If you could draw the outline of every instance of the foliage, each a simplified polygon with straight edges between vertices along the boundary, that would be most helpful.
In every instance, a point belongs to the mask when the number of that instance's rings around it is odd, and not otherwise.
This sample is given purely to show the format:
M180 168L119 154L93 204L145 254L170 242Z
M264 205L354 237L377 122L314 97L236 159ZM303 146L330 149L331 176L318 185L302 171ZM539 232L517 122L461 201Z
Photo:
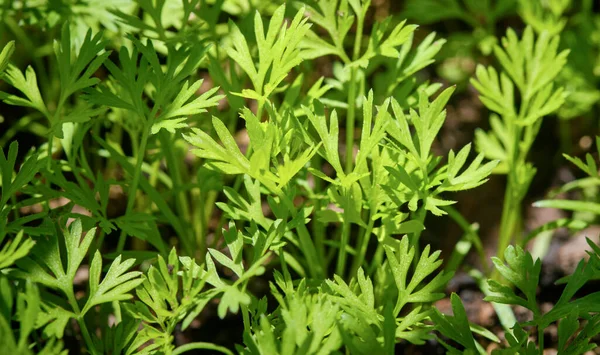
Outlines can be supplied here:
M490 294L484 300L501 304L519 305L531 311L534 318L530 321L515 323L506 336L508 347L494 350L494 354L513 354L517 353L532 354L542 353L544 349L544 330L551 324L558 323L558 348L561 353L570 354L582 354L597 347L591 342L600 332L598 314L600 310L598 303L600 292L594 292L573 301L576 293L598 273L600 262L600 247L587 238L590 247L589 260L581 260L570 277L557 303L548 311L543 313L537 300L541 263L539 259L533 260L531 254L518 247L509 246L505 252L504 258L506 264L497 258L492 258L495 266L506 281L500 282L489 279ZM453 293L452 302L453 316L446 316L437 311L433 319L439 332L463 346L466 352L485 354L485 349L473 338L473 333L481 334L498 343L497 338L487 330L469 325L463 306L457 295ZM462 353L448 344L444 343L450 353ZM537 330L537 340L531 339Z
M559 352L576 355L593 348L592 340L600 331L598 292L577 294L600 273L600 249L590 241L589 261L581 261L573 274L562 279L566 289L551 311L543 313L538 300L541 261L524 250L526 242L559 227L583 229L600 213L597 200L598 170L593 156L564 155L587 176L564 185L535 206L562 208L576 214L549 223L521 237L521 206L537 169L529 158L545 116L557 115L563 119L589 114L598 100L596 68L588 62L598 47L592 4L567 1L407 1L404 12L381 16L382 4L368 0L266 1L245 0L65 1L7 2L1 6L0 98L2 105L0 144L0 345L9 353L176 354L197 350L225 353L264 354L395 353L397 348L436 340L452 353L484 353L485 342L501 342L491 331L470 323L458 295L450 295L453 315L444 315L435 308L456 270L470 267L465 255L474 244L488 281L479 285L496 308L507 333L499 353L540 353L544 351L543 330L557 323ZM453 207L465 192L484 185L493 173L507 174L508 181L494 273L486 271L486 256L475 227ZM454 34L447 39L418 25L453 20L463 21L475 29L468 52L476 61L483 53L492 59L476 65L471 79L452 85L431 77L435 66L445 63L456 50ZM490 113L490 130L477 129L473 143L446 146L440 138L456 118L455 102L471 84ZM422 232L446 214L466 232L444 266L436 240L423 248ZM508 324L502 305L518 305L533 311L533 321ZM509 28L499 41L495 32L505 17L519 14L525 29ZM582 200L555 199L560 192L584 191ZM220 328L228 328L229 344L213 335ZM586 41L584 55L564 49Z

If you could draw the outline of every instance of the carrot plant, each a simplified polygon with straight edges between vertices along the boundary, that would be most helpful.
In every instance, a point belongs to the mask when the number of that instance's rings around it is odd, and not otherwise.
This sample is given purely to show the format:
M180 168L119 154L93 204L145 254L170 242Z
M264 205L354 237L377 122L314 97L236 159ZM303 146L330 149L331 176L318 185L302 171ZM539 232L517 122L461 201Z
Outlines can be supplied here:
M592 348L591 341L598 333L598 291L577 299L576 293L599 273L599 248L590 241L590 260L581 262L552 311L543 313L536 298L541 263L522 248L536 234L520 238L521 206L536 169L527 159L544 117L559 111L567 98L560 81L569 51L559 49L561 30L549 32L542 25L509 30L497 46L494 29L510 1L479 7L467 1L468 11L489 13L485 42L500 66L478 66L471 83L492 115L490 132L478 131L474 143L444 151L438 144L457 87L427 78L446 41L434 33L425 34L401 16L374 17L370 0L269 1L189 0L123 0L101 2L43 1L33 8L12 0L2 5L0 69L2 114L9 125L0 135L0 344L7 353L176 354L193 351L252 354L392 353L409 344L420 346L435 339L452 353L485 351L483 337L507 352L542 353L544 328L558 321L560 350L573 355ZM484 271L472 270L488 300L496 304L507 335L503 338L468 321L458 295L451 295L453 317L435 309L455 271L465 264L466 251L457 246L445 265L439 252L421 240L426 226L440 222L446 214L466 231L463 242L476 246ZM455 205L461 192L481 188L496 171L507 175L508 180L494 272L487 269L481 238ZM592 179L572 184L596 186L597 168L591 157L584 162L568 157ZM592 202L539 201L538 206L569 209L596 208ZM226 321L238 322L225 343L208 335ZM516 322L508 305L520 305L534 312L532 322ZM459 12L455 1L445 1L451 14L428 21L456 16L476 26L477 17ZM439 6L436 2L410 3L408 15ZM582 227L583 221L574 217L545 227ZM528 339L537 330L537 343ZM527 24L535 17L522 15Z

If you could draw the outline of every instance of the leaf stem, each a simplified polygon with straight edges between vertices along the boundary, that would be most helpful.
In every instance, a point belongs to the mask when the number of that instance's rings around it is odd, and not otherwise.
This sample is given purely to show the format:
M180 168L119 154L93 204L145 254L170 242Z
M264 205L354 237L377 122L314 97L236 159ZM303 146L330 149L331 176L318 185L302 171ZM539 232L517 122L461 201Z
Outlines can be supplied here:
M420 228L419 230L411 234L409 240L411 246L415 248L415 256L413 259L413 264L416 266L420 257L420 252L419 241L422 231ZM424 226L424 223L426 215L426 210L424 205L418 209L414 215L413 219L419 222Z
M357 69L352 67L351 71L349 92L348 93L348 108L346 120L346 143L345 170L347 174L351 173L353 168L353 156L355 120L355 116L356 86L356 74Z
M376 249L367 273L370 275L374 273L377 268L383 264L383 255L384 251L383 247L384 243L383 242L387 236L383 234L385 229L379 228L378 232L376 236L378 241Z
M489 267L486 255L483 249L482 243L479 235L474 227L463 217L461 213L451 206L446 206L442 209L464 230L466 239L474 245L480 259L481 265L485 275L489 275ZM455 269L458 269L458 264Z
M190 228L189 227L189 221L184 220L190 215L188 200L187 202L181 173L185 168L181 165L182 159L178 159L178 156L176 152L177 147L171 134L164 131L161 132L159 137L166 161L168 170L171 176L173 193L175 200L175 206L180 219L182 219L183 224L186 234L179 237L187 239L182 243L185 248L188 255L196 255L195 251L200 247L194 243L194 237Z
M248 308L246 305L242 304L240 306L243 320L244 330L246 332L250 333L251 331L251 325L250 321Z
M369 212L369 221L366 229L364 233L361 237L359 246L358 253L354 259L350 275L351 276L355 275L358 270L364 262L369 242L373 231L374 225L374 221L371 215L371 212Z
M315 219L312 220L311 229L312 235L315 240L315 243L320 260L325 260L325 249L324 245L325 235L325 228L324 224L320 222ZM316 196L323 192L324 188L323 181L320 179L313 176L314 180L314 187L313 192ZM316 153L311 163L316 169L321 169L323 163L321 157ZM318 198L314 198L315 211L320 211L324 204L322 200Z
M338 257L336 267L336 274L343 278L346 265L346 247L349 243L350 223L346 217L342 223L342 229L339 248L338 251Z
M96 354L95 348L89 332L85 323L85 321L82 316L78 316L77 319L82 334L84 338L84 340L88 348L87 350L92 354Z
M172 353L172 355L178 355L191 350L198 350L200 349L216 351L229 355L235 354L225 347L210 343L202 342L194 342L192 343L185 344L176 348Z
M514 183L513 179L509 174L509 180L506 187L505 196L503 204L502 216L501 220L497 253L497 257L501 260L504 260L504 251L510 243L517 229L517 225L520 218L520 200L517 199L514 193L515 188L513 187ZM500 276L497 270L493 270L492 279L496 279Z
M495 310L499 320L506 333L513 335L513 330L514 326L517 322L517 320L512 309L510 305L492 302L491 304ZM474 278L478 286L485 296L489 296L492 294L490 290L488 281L485 280L485 276L478 269L472 269L467 273Z
M82 335L90 353L95 354L95 348L89 332L85 323L84 316L81 312L81 310L74 295L72 288L63 289L63 291L66 294L68 301L76 315L76 318L81 331Z
M128 192L128 200L126 209L125 216L129 215L132 211L135 203L136 198L137 186L139 184L145 152L151 128L153 123L153 119L151 119L149 123L144 126L144 130L142 134L141 142L137 153L136 162L136 166L135 168L132 182ZM119 239L117 247L117 253L121 253L124 249L127 233L125 230L122 230Z
M303 222L300 222L296 229L298 233L300 247L306 258L308 268L311 275L312 276L319 279L323 279L324 277L323 260L319 258L314 244L310 236L310 234L306 226ZM287 197L283 191L277 195L286 206L290 212L293 218L295 218L298 212L295 207L292 201ZM299 213L304 213L302 209Z
M357 94L357 74L358 68L354 66L351 68L350 83L348 94L348 108L346 120L346 153L345 170L347 174L351 173L353 166L353 154L355 121L356 111L355 113ZM357 26L355 39L353 49L353 61L359 60L364 23L364 14L358 14L357 19Z
M519 192L520 184L519 173L525 174L525 170L519 169L525 166L525 160L528 153L528 148L521 145L522 137L522 132L521 127L515 122L525 117L529 104L529 100L526 95L521 105L518 117L513 116L509 116L507 120L507 124L509 132L512 136L512 148L509 144L508 157L507 163L509 167L508 179L504 199L499 235L497 254L498 259L504 261L504 251L508 246L518 230L518 225L520 220L521 204L523 198L526 192ZM492 274L492 279L496 280L501 276L495 268Z

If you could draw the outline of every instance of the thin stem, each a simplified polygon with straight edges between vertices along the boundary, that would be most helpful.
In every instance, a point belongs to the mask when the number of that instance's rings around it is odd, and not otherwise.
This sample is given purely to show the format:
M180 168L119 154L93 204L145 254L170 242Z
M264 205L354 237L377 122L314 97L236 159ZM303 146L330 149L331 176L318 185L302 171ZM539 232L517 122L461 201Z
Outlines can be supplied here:
M63 290L67 296L68 301L77 317L77 321L81 331L81 333L87 346L89 351L93 354L95 354L95 348L89 332L86 325L84 320L83 315L75 297L72 289Z
M368 274L370 275L374 273L376 269L382 265L383 263L383 251L384 253L383 244L385 243L381 242L384 240L385 236L382 236L384 229L380 228L377 236L378 242L373 258L368 270Z
M47 169L49 173L51 173L52 167L51 168L52 158L52 151L53 147L54 135L52 134L50 134L50 136L48 140L47 149Z
M325 248L324 244L325 236L325 228L324 224L319 222L314 218L311 225L311 230L313 238L315 239L315 243L320 260L325 260ZM323 203L320 199L316 198L316 195L320 194L324 189L323 181L318 178L313 176L314 180L314 186L313 193L315 196L314 201L315 199L315 211L319 211L323 207ZM311 165L317 169L321 169L322 165L322 159L317 153L313 158Z
M356 83L356 68L352 68L351 71L350 84L348 96L348 108L346 120L346 145L345 170L347 174L351 173L353 168L353 156L355 120L355 112L356 90L357 92Z
M513 335L513 330L514 326L517 322L516 318L512 309L510 305L493 302L491 304L495 310L499 320L506 333ZM490 290L488 282L485 280L485 276L477 269L472 269L467 273L474 278L478 286L485 296L490 296L493 294Z
M83 336L88 349L87 349L90 353L94 354L98 353L95 350L94 344L91 338L91 336L88 330L82 315L77 318L77 319L81 332Z
M193 189L190 193L191 197L190 201L196 201L196 204L193 205L189 217L192 224L192 228L197 248L196 252L194 256L202 263L204 262L204 256L206 249L205 240L203 237L207 229L205 221L205 217L204 202L205 200L203 191L199 184L198 189Z
M483 249L481 240L479 235L473 226L454 208L450 206L447 206L443 208L448 214L463 230L468 240L475 245L482 267L484 271L485 275L489 275L489 266L487 262L487 258L484 250Z
M177 347L172 353L172 355L178 355L191 350L198 350L200 349L216 351L229 355L235 354L225 347L210 343L202 342L194 342L190 343Z
M125 216L129 215L132 211L135 203L136 198L137 186L139 184L146 147L148 141L150 130L152 126L152 121L147 125L145 125L144 130L142 136L141 143L138 150L136 165L133 178L132 183L129 190L127 207L126 209ZM122 230L119 239L117 249L117 253L121 253L123 251L127 234L125 230Z
M210 191L205 198L205 204L201 207L199 212L201 216L203 223L204 228L203 231L204 235L208 235L209 223L211 217L215 208L215 203L217 199L218 195L218 191ZM203 256L206 252L206 240L202 238L201 244L204 249ZM218 230L221 231L223 224L219 224ZM197 236L197 238L201 238L201 236Z
M346 246L348 245L349 241L350 227L350 223L348 222L348 218L344 218L342 226L342 230L338 252L338 257L336 267L336 274L343 278L346 264Z
M308 229L304 223L300 223L296 228L298 234L300 246L305 256L309 272L314 277L320 279L324 278L324 271L322 263L323 260L319 259L315 246L310 236ZM293 219L295 218L298 212L295 207L292 201L282 192L277 195L286 206L291 213Z
M161 145L164 151L164 155L171 178L175 201L175 206L178 214L183 221L182 221L185 228L186 235L180 237L188 239L186 243L183 243L187 250L188 255L195 255L194 251L197 250L198 246L194 244L193 237L188 222L184 219L190 215L189 206L183 188L183 181L181 175L182 168L181 163L182 159L179 159L175 152L176 146L174 146L171 134L163 131L160 136Z
M351 70L349 91L348 92L348 108L346 120L346 153L345 170L349 175L353 168L353 153L354 139L356 99L357 99L357 73L358 69L352 66ZM353 60L355 61L359 59L361 46L364 23L364 16L359 14L357 17L357 27L353 50Z
M521 148L522 134L522 129L515 121L520 120L526 116L529 104L529 99L524 98L520 108L518 117L509 116L507 122L508 129L513 138L512 146L508 145L510 149L507 162L509 167L508 180L505 193L498 242L497 256L501 261L504 260L504 250L507 248L517 231L520 218L521 203L524 193L517 193L519 188L519 179L518 172L524 171L517 169L525 164L525 160L528 153L528 147ZM497 270L493 271L492 278L497 280L500 276Z
M420 252L419 241L422 231L421 229L416 232L411 234L409 238L410 243L415 249L415 256L413 259L413 265L416 266L420 257ZM419 221L423 226L425 220L426 214L426 210L424 206L417 210L417 211L414 215L413 219Z
M243 319L244 331L249 333L251 330L251 325L249 316L249 312L247 306L242 304L243 305L240 305Z
M374 220L372 219L371 212L369 212L369 221L366 229L364 233L361 237L358 251L356 256L354 259L350 276L355 275L359 268L363 265L371 235L373 231L374 225Z
M510 243L517 229L517 223L519 219L520 209L520 201L516 201L514 193L513 181L509 175L509 180L506 188L501 221L499 235L498 247L497 252L497 256L500 260L504 260L504 252ZM497 280L500 275L495 268L491 278Z
M51 170L52 153L54 138L54 132L50 131L48 140L47 153L48 160L47 161L47 169L50 174ZM59 120L59 116L62 110L66 97L61 96L56 109L51 119L49 115L47 114L51 125Z
M300 223L300 225L296 228L297 230L301 245L307 261L309 270L312 276L318 279L322 279L324 276L324 271L322 265L322 261L318 258L314 244L311 239L308 230L304 224Z

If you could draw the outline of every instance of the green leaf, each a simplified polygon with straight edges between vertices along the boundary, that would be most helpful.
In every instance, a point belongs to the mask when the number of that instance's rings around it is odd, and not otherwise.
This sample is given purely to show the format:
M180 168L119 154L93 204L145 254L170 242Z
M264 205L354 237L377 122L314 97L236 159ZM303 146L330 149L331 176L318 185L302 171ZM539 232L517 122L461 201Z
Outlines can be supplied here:
M598 177L598 171L597 166L591 154L587 153L586 156L586 162L584 163L580 158L576 157L572 157L566 154L563 154L563 158L564 157L579 168L581 170L587 174L591 177Z
M395 26L388 32L392 18L388 16L384 21L376 22L371 33L368 46L363 55L351 64L349 65L359 65L363 67L366 67L371 59L378 55L393 58L398 58L400 54L397 48L410 39L411 36L418 26L416 25L406 25L406 20L402 21Z
M498 72L491 66L487 68L480 64L476 70L476 78L472 78L470 82L476 88L480 95L481 100L487 108L503 116L512 117L516 116L514 104L514 84L507 75L503 71L498 76Z
M15 272L19 276L55 289L61 290L67 297L73 294L73 281L76 273L80 265L87 253L89 247L94 237L96 229L92 228L82 237L83 232L81 220L77 219L63 233L66 252L66 265L63 265L62 258L62 254L58 234L55 233L36 240L36 244L31 253L35 258L27 257L18 261L17 264L21 270Z
M0 53L0 75L3 73L9 64L9 60L12 55L14 52L15 47L15 43L14 41L10 41L5 45Z
M485 155L480 154L473 160L466 170L459 174L459 172L462 168L470 151L470 144L468 144L456 156L452 150L449 152L448 163L447 179L443 184L438 187L438 191L464 191L481 185L487 181L487 177L491 174L494 168L498 165L499 161L491 161L481 166L484 156Z
M230 23L233 46L226 49L227 53L246 73L252 82L259 101L264 101L274 92L292 69L301 63L303 56L299 43L308 31L310 27L302 9L298 11L290 23L284 24L285 4L276 9L271 18L266 35L262 19L258 11L254 15L254 31L256 38L258 50L258 63L256 67L247 42L240 30L232 21Z
M335 54L346 61L350 61L345 52L343 46L346 37L354 22L355 17L350 13L346 2L339 3L338 1L320 1L314 6L307 6L307 11L311 21L326 30L331 40L331 41L326 40L316 31L309 31L306 36L302 39L301 46L304 50L302 54L307 59L312 59L331 54ZM358 15L364 18L363 12L359 11Z
M49 119L51 116L42 97L37 84L37 77L33 68L29 65L25 71L25 75L17 68L11 64L9 64L3 77L6 82L24 94L24 98L16 95L8 94L4 92L0 92L0 98L6 103L10 105L29 107L37 110Z
M10 145L7 155L5 155L4 150L0 147L0 168L1 188L2 194L0 198L0 213L6 208L8 202L18 191L22 190L26 184L30 183L43 165L44 161L39 161L37 152L27 157L21 165L19 170L14 176L14 172L18 151L18 141L13 141ZM0 234L0 242L2 239L4 235Z
M397 300L395 304L394 312L398 314L407 303L422 303L433 302L443 297L443 293L439 292L452 276L452 274L447 274L443 271L439 273L429 282L424 282L426 277L434 273L441 266L442 261L438 259L440 251L429 254L429 246L426 246L416 264L413 275L409 278L408 274L415 255L415 248L409 245L409 238L404 236L396 249L389 246L384 247L390 269L393 275L398 294Z
M166 107L152 127L151 133L156 134L163 128L171 133L175 133L176 129L187 127L187 124L183 122L188 118L183 116L188 116L195 115L207 112L206 108L217 106L219 101L225 97L224 95L214 95L220 88L214 87L195 98L190 101L190 98L195 95L202 84L203 80L198 80L190 86L185 81L180 91L170 104Z
M600 214L600 204L594 202L588 201L562 200L541 200L533 203L533 207L544 208L554 208L572 211L590 212L596 214Z
M193 134L183 136L188 142L198 148L192 151L197 156L205 159L214 160L212 164L220 170L230 174L236 174L249 173L250 169L250 162L240 151L235 141L223 123L218 118L213 117L212 122L217 134L223 143L223 147L216 142L205 132L196 128L192 129Z
M338 176L342 179L346 176L340 162L338 147L339 128L337 112L333 110L329 118L329 129L327 126L327 121L325 117L325 107L318 101L314 101L314 111L309 108L304 106L303 109L309 120L316 130L319 137L319 141L323 142L323 149L318 153L325 157L335 170Z
M440 311L434 308L431 317L435 324L435 329L445 336L457 342L465 348L465 353L471 352L472 353L486 354L487 353L481 345L475 341L471 330L471 326L467 318L466 312L459 297L456 293L452 293L451 298L452 310L454 315L452 316L442 314ZM457 353L457 350L442 341L442 344L448 349L450 353ZM495 341L498 342L500 341L492 334Z
M543 225L528 233L526 237L522 240L524 245L534 238L538 235L542 233L555 230L561 228L567 228L571 231L577 231L582 230L588 227L588 223L577 219L562 218L554 221L549 222Z
M24 239L23 235L23 231L20 231L14 239L6 242L0 251L0 271L3 269L8 267L15 263L18 260L28 255L30 251L35 245L35 241L29 238Z
M102 265L102 255L97 250L90 266L89 289L89 296L82 310L83 315L92 307L99 304L117 301L132 299L132 295L128 293L144 281L140 278L141 272L137 271L126 272L135 264L135 259L128 259L122 262L120 255L113 261L101 282L100 280Z
M565 50L558 53L559 36L552 36L546 32L541 33L537 40L534 38L533 29L527 26L520 41L515 32L511 29L508 30L506 36L502 39L503 49L497 45L494 49L494 53L500 62L504 69L513 80L523 94L526 100L530 99L543 88L553 81L565 64L569 51Z
M74 93L83 89L93 86L99 82L98 78L92 77L109 55L111 53L104 50L108 43L108 40L102 40L103 33L98 33L92 38L91 29L86 34L78 53L75 54L75 61L72 61L73 54L72 50L73 44L71 38L70 27L67 22L62 26L61 40L56 42L54 48L57 60L60 79L61 83L60 102L62 102Z
M498 272L511 284L515 286L522 291L525 297L517 296L512 287L507 286L493 280L489 280L491 294L484 299L488 301L506 304L517 304L529 309L537 316L539 313L539 308L536 297L541 267L541 261L538 259L534 262L531 255L518 246L517 247L509 246L504 253L504 257L506 265L498 258L491 258Z
M191 322L203 309L216 293L214 289L203 292L206 279L209 275L189 257L179 259L174 247L169 254L168 261L159 255L157 263L149 268L142 282L136 289L136 293L140 301L128 307L128 311L134 318L142 321L149 332L141 335L148 340L159 337L161 341L153 341L163 352L172 352L175 347L172 340L172 335L178 323L182 323L182 329L187 328Z

